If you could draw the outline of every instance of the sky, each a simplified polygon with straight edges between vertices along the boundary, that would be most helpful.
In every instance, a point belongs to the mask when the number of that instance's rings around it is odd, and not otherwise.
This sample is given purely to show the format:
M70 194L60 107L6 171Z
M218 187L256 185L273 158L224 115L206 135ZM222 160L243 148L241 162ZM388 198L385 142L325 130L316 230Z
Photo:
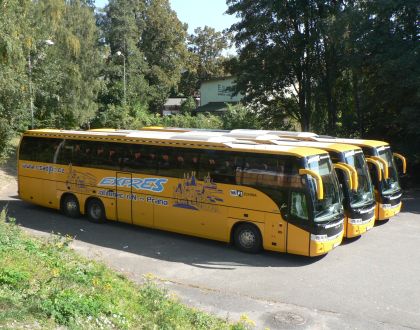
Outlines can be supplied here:
M203 27L206 25L214 28L218 31L222 31L223 29L228 28L237 20L234 16L225 14L224 13L227 9L226 0L170 0L172 9L176 10L179 20L188 24L188 33L193 33L194 29L198 27ZM108 0L96 0L95 3L97 7L103 7L107 4Z

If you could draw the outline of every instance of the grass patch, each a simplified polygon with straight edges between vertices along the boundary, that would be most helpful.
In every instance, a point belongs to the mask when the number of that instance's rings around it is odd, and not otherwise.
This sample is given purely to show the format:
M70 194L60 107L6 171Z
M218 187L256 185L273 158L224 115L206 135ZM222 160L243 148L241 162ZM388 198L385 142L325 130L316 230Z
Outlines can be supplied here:
M214 316L184 306L149 278L143 286L138 286L100 263L81 257L68 247L71 238L52 235L48 240L35 238L25 235L3 209L0 215L0 329L54 329L58 327L70 329L244 329L252 327L252 322L243 317L237 324L231 324Z

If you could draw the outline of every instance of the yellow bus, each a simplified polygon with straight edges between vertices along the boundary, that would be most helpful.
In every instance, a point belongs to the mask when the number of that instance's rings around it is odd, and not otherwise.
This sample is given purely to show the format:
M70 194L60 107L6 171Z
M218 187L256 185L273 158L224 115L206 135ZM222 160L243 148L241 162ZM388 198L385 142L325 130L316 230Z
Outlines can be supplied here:
M363 152L361 148L353 145L341 143L302 141L290 138L282 138L274 134L269 134L269 131L251 130L233 130L223 135L225 136L256 141L263 143L269 143L286 146L307 147L311 147L325 150L329 153L335 169L337 173L344 197L343 202L345 213L345 225L344 236L349 238L359 236L372 228L375 222L375 208L376 204L373 186L366 161Z
M386 220L394 216L400 212L402 204L401 200L402 194L402 190L400 185L398 172L394 158L398 159L402 164L402 173L406 174L406 159L401 155L397 153L392 153L390 145L383 141L356 139L338 138L326 136L320 136L314 133L306 132L272 131L268 132L282 137L295 138L300 140L322 142L351 144L360 147L372 169L371 174L372 180L374 184L376 200L376 208L375 212L376 220Z
M20 198L25 201L60 210L73 218L85 213L91 221L102 222L106 219L232 243L244 252L256 252L262 249L311 256L318 256L326 253L341 243L343 235L343 220L344 216L338 182L328 152L315 148L266 145L219 136L210 132L194 135L175 132L105 132L54 130L32 130L24 133L19 148L18 171L18 189Z
M150 126L142 129L147 131L174 132L189 132L188 134L197 134L200 132L218 132L219 135L244 140L249 140L264 144L273 144L286 146L309 147L326 150L330 155L340 183L344 197L343 202L345 214L344 237L350 238L359 236L373 228L375 221L375 209L376 203L371 179L368 167L362 149L353 145L340 143L322 142L303 141L292 138L282 138L274 134L270 134L270 131L241 129L229 131L225 130L199 130L188 128ZM96 131L102 131L115 132L120 131L130 132L129 130L107 129L97 129Z

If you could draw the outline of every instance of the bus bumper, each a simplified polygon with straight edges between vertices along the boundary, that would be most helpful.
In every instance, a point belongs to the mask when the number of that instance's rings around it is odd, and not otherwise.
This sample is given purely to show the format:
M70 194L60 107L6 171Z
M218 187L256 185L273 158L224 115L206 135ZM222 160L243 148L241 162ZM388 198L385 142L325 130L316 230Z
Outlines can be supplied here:
M401 210L402 202L401 202L394 206L387 206L389 205L379 203L377 207L377 220L386 220L398 214Z
M343 231L338 234L323 241L318 241L311 239L310 246L310 256L319 256L327 253L336 247L341 244L343 238L344 232L345 231Z
M375 221L375 216L374 216L370 218L370 219L362 221L357 221L362 219L356 219L346 218L346 230L345 237L348 238L356 237L361 235L369 230L373 228Z

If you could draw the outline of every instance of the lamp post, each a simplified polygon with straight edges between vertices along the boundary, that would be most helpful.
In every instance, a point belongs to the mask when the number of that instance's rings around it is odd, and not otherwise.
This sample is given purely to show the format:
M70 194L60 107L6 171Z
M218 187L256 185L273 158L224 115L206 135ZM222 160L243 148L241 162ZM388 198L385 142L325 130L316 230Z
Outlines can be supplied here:
M122 56L123 58L123 104L126 105L126 58L124 54L120 51L117 51L117 56Z
M32 61L31 53L29 51L28 58L28 68L29 84L30 102L31 122L31 129L34 129L34 105L33 94L32 73L33 65L35 64L34 62L39 59L39 55L35 60L35 61ZM54 45L53 41L48 39L43 41L43 44L50 46Z

